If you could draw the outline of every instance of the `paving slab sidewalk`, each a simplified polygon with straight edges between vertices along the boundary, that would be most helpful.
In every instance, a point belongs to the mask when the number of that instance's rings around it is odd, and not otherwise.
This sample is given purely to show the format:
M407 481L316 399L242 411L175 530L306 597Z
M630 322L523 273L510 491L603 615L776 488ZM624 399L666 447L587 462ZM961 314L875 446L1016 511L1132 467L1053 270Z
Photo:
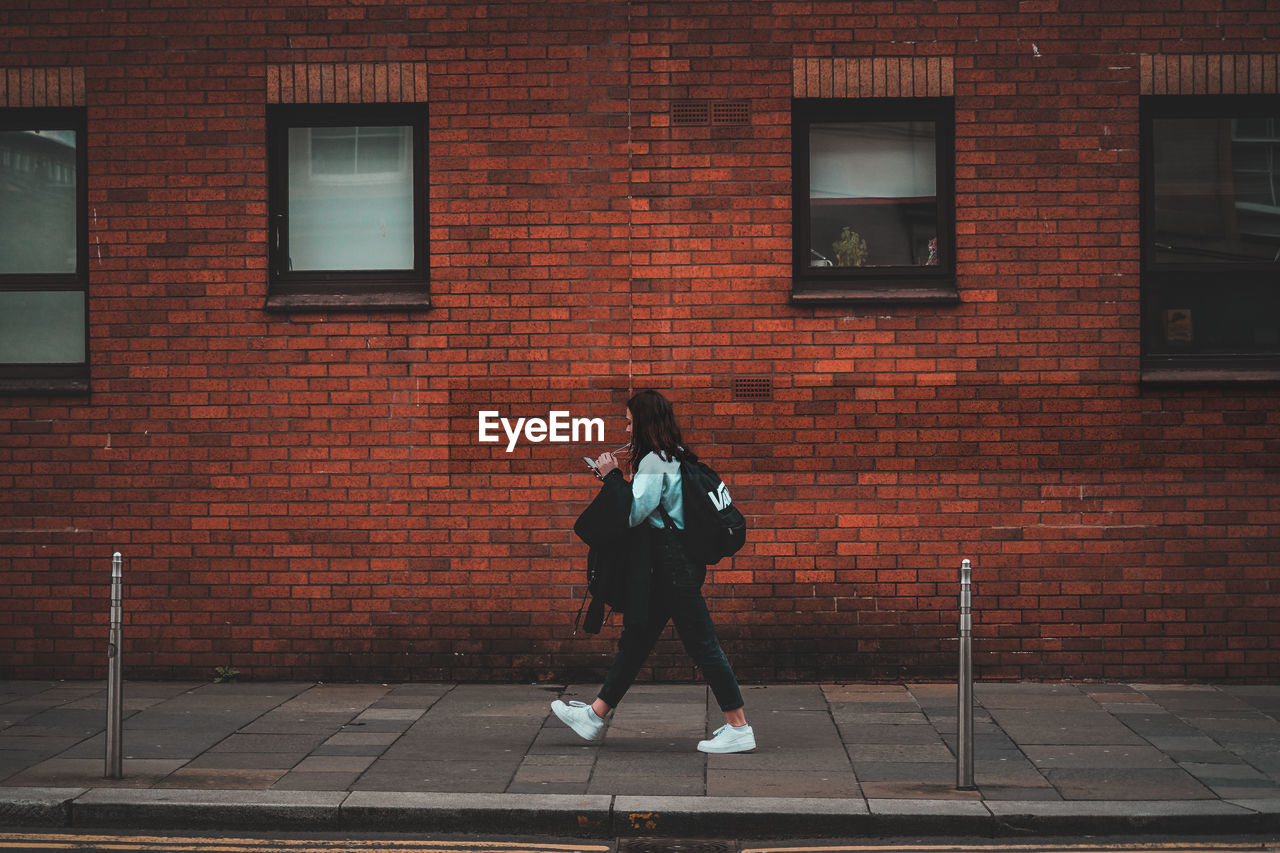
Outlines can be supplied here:
M0 825L119 826L134 828L369 828L616 835L771 835L1194 832L1272 832L1280 830L1280 686L1093 684L978 684L975 715L975 791L956 790L956 690L953 684L825 684L749 686L743 689L759 746L752 754L707 757L694 749L723 719L703 685L638 684L614 714L600 742L584 743L549 712L553 698L590 700L594 689L581 685L228 683L126 682L123 780L104 780L105 685L99 682L0 682Z

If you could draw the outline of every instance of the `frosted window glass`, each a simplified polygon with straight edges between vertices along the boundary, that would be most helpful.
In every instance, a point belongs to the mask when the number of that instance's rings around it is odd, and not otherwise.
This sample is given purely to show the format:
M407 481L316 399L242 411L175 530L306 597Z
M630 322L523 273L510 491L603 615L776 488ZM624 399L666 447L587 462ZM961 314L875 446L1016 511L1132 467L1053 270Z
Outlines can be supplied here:
M289 129L288 224L289 270L401 270L414 268L414 236L412 127L405 126L373 127L297 127Z
M0 274L44 274L75 273L77 269L76 133L70 130L34 131L0 131Z
M844 124L814 124L810 131L810 196L815 199L903 199L933 197L936 193L936 146L933 122L864 122Z
M0 292L0 363L23 364L55 363L60 364L85 362L84 293L77 291L52 292Z

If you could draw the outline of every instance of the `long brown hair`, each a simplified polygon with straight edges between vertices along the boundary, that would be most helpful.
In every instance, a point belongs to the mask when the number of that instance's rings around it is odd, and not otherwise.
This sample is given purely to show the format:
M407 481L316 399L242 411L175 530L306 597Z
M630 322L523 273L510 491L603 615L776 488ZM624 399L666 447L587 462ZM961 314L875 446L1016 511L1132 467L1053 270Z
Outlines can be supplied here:
M630 455L631 469L635 470L643 458L650 452L657 452L668 457L696 460L697 456L685 445L677 422L672 404L659 391L645 390L634 395L626 405L632 416L632 426Z

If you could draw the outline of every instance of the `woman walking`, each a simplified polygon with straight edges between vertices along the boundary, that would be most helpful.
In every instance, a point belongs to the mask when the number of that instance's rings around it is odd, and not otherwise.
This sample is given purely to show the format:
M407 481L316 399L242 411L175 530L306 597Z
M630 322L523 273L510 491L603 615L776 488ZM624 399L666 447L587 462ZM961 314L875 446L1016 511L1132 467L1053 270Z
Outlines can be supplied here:
M558 718L586 740L599 738L606 717L623 699L669 621L673 623L686 650L703 673L725 716L726 724L697 746L700 752L721 754L751 751L756 747L753 729L746 722L744 704L736 678L719 642L701 590L707 567L693 563L683 548L684 526L680 458L697 459L683 444L671 403L657 391L642 391L629 400L626 413L631 440L629 457L635 474L629 486L631 495L628 527L644 529L649 535L649 567L651 571L647 607L638 608L643 618L625 620L615 658L597 698L591 703L554 701L551 707ZM609 477L622 478L617 457L607 451L596 460L598 475L610 485ZM623 479L613 487L627 485Z

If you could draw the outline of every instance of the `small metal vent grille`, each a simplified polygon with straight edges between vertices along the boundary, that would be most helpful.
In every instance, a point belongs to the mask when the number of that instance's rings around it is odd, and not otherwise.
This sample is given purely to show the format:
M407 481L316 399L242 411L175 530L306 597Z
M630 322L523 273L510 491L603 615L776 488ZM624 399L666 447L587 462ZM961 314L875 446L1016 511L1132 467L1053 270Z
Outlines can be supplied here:
M706 102L685 101L673 103L671 109L671 124L682 126L699 126L708 124L710 120L710 105Z
M711 124L716 125L744 125L750 123L750 111L748 103L744 101L729 101L725 102L716 102L711 105Z
M750 123L751 115L749 103L745 101L679 101L672 103L670 117L672 126L709 126L746 125Z
M734 400L754 401L772 399L772 382L770 377L735 377L732 382L732 395Z

